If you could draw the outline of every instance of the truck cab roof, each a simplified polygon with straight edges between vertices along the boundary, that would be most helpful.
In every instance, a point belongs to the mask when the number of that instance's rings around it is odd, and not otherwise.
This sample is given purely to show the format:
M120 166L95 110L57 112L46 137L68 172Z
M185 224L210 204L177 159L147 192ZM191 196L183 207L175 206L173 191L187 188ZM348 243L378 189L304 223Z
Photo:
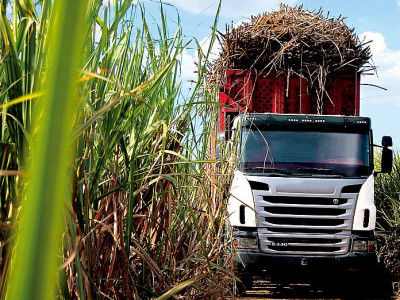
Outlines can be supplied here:
M306 115L294 114L257 113L256 113L251 113L247 114L241 114L237 116L233 122L233 126L232 129L236 129L240 125L246 127L254 127L272 130L276 130L281 129L297 131L325 131L348 132L368 132L371 128L371 123L370 118L365 117L351 116L325 115L316 115L310 114Z

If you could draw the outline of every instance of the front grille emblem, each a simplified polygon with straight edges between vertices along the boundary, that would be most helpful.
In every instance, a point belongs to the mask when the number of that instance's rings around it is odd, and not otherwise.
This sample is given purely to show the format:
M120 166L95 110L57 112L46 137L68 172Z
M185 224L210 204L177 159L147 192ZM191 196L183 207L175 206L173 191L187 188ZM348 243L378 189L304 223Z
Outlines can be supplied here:
M301 263L302 266L307 266L308 265L308 261L304 258L302 258L300 263Z
M333 199L333 202L336 206L339 202L339 199Z

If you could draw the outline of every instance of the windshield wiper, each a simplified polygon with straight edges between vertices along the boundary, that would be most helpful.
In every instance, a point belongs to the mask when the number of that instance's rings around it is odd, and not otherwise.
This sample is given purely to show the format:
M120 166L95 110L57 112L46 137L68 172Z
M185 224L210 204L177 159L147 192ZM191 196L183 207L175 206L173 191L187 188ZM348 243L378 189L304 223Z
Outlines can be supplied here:
M243 169L248 170L259 170L263 172L264 173L275 173L280 174L289 175L293 174L291 172L280 169L268 167L246 167Z
M343 177L343 174L334 171L330 169L320 168L312 168L308 167L306 168L297 168L298 171L302 171L311 173L312 174L317 174L334 175Z

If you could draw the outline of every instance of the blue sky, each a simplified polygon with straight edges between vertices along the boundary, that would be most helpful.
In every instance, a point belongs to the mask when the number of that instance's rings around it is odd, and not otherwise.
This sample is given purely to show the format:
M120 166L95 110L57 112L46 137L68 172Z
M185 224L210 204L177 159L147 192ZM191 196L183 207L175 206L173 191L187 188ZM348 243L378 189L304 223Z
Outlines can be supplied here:
M400 4L400 0L358 0L354 1L344 0L258 0L223 0L218 26L219 31L224 31L226 24L235 24L242 20L259 13L278 9L280 1L292 5L303 5L304 9L315 10L322 8L325 14L329 12L330 16L337 17L341 15L347 17L345 22L350 28L355 28L355 32L362 38L372 40L371 47L373 55L373 60L378 69L378 76L364 76L361 83L378 85L387 89L387 91L369 86L361 86L361 115L371 117L374 130L374 142L380 144L380 140L383 135L389 135L393 137L395 147L400 149ZM193 37L204 42L210 34L218 4L218 0L170 0L162 2L173 4L179 13L184 34L189 38ZM190 78L195 55L189 48L183 55L183 79ZM145 2L147 11L156 16L158 12L157 2ZM175 21L175 9L167 8L170 16L170 23Z

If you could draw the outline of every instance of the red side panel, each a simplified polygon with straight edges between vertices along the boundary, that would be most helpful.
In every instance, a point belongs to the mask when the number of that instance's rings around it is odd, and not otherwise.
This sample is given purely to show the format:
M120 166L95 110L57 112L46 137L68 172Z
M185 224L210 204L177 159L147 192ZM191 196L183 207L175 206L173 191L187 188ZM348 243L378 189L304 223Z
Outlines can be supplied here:
M297 77L289 77L289 83L286 79L285 100L285 104L284 112L292 114L306 114L310 112L310 97L307 91L307 80L303 78Z
M272 112L276 106L275 101L279 88L276 83L277 79L276 77L259 77L255 82L254 90L252 100L253 104L252 108L252 112L257 112L261 113L268 112Z
M230 128L230 124L233 114L246 111L250 113L254 112L263 113L269 112L273 113L342 115L355 116L359 116L360 98L360 77L358 73L353 74L345 73L331 74L325 84L325 88L321 93L321 89L309 85L306 79L292 76L288 78L284 76L276 76L276 74L262 72L241 70L227 70L226 75L226 83L220 87L220 132Z

